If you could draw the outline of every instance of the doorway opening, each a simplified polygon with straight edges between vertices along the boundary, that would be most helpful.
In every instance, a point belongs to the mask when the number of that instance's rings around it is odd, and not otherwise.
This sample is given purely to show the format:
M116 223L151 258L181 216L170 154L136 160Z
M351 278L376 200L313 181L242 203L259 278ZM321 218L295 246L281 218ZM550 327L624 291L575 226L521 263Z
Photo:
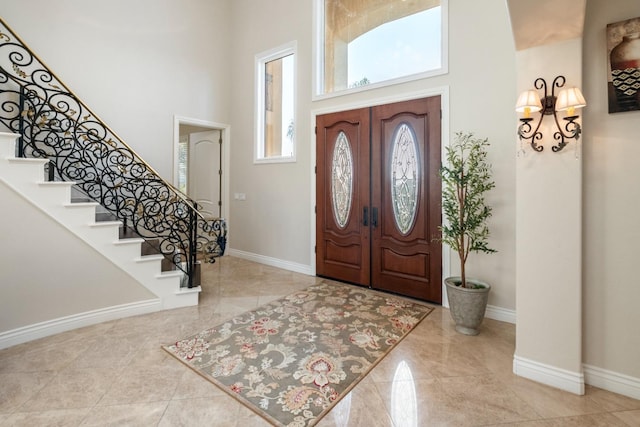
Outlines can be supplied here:
M228 218L229 197L230 125L184 117L174 116L174 157L173 180L174 186L196 202L199 210L205 218Z
M439 174L441 155L441 96L430 97L316 116L316 271L318 275L438 303L442 303L442 246L436 238L441 221L441 185Z

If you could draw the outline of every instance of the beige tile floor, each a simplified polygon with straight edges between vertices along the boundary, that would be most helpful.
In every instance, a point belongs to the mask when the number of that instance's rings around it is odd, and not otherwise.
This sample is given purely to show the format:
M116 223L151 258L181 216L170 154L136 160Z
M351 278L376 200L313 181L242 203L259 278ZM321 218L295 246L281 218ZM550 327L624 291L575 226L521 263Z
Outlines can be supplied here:
M214 325L227 318L314 283L320 279L293 273L226 256L215 264L204 267L200 306L179 309L113 321L60 334L0 351L0 426L264 426L268 424L248 409L165 353L160 346ZM515 334L514 325L486 319L480 336L468 337L455 333L447 310L438 307L319 423L320 427L339 426L476 426L499 425L536 427L567 426L640 426L640 401L587 386L586 396L577 396L516 377L511 373Z

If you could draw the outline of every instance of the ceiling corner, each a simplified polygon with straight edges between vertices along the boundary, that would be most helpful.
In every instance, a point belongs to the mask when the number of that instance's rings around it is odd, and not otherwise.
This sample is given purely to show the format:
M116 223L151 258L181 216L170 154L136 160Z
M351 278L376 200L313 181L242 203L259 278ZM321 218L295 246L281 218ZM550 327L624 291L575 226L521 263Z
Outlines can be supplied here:
M520 0L507 0L509 13L516 50L522 50L575 38L581 38L583 33L586 4L586 0L540 0L536 1Z

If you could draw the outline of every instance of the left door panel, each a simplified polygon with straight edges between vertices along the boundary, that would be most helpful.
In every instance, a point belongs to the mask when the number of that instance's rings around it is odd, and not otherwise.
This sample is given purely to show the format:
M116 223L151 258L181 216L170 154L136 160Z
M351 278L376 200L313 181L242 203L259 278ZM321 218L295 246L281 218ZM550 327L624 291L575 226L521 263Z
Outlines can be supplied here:
M370 247L368 208L370 204L370 133L369 125L370 108L360 109L318 116L316 134L317 150L316 181L317 185L316 204L316 271L318 275L366 286L370 286Z

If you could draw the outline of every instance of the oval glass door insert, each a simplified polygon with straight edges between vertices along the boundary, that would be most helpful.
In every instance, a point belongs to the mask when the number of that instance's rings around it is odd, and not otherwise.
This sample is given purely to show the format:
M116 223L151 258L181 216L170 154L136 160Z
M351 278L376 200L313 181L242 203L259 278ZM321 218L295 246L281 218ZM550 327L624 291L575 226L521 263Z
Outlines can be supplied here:
M407 235L412 228L416 217L417 210L419 174L418 149L417 141L413 130L407 123L402 123L396 129L392 144L391 169L391 195L395 222L397 227L402 235Z
M333 212L335 220L340 228L344 228L347 224L351 208L353 192L353 157L350 145L347 137L345 133L341 131L337 137L333 152L331 167L331 193Z

